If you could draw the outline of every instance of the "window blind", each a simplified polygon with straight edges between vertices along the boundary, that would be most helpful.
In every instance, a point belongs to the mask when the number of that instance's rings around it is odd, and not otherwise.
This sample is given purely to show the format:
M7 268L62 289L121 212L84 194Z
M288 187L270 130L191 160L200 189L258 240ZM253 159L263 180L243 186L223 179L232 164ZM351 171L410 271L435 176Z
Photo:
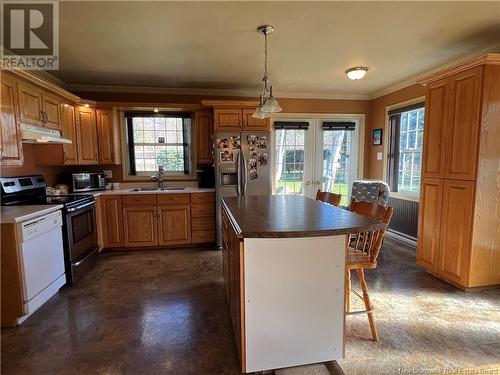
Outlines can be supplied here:
M274 124L275 129L282 129L303 130L307 130L309 127L309 122L306 121L302 122L282 121L275 121Z
M355 129L355 122L343 122L335 121L337 122L328 121L324 121L322 124L322 130L325 131L332 131L339 130L350 131L354 131Z

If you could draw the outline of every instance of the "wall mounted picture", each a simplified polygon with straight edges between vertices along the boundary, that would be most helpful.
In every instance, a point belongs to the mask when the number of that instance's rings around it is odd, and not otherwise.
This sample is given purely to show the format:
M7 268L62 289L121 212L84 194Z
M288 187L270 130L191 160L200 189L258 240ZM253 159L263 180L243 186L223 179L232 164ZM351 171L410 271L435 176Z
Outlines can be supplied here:
M226 150L221 152L220 153L219 159L221 163L233 163L234 161L234 153Z
M375 129L373 130L372 141L372 145L375 146L381 146L382 144L382 133L383 129Z

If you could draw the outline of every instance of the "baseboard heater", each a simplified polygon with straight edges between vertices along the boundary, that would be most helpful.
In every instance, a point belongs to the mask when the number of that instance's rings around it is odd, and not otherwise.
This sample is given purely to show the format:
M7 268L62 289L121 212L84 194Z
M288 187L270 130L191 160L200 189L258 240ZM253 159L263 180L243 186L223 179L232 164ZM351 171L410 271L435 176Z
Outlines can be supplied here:
M418 226L418 218L419 202L389 197L389 206L393 207L394 213L388 230L396 234L411 240L416 241Z

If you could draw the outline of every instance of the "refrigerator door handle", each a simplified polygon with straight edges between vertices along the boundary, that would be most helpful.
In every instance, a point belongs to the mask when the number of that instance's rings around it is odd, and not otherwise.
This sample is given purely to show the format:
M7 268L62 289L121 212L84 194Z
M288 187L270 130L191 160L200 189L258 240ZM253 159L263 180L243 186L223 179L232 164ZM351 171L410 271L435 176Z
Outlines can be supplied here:
M248 172L247 169L247 165L243 151L241 149L243 168L243 194L241 195L246 195L247 183L247 176Z
M237 192L238 196L242 196L242 189L241 164L241 149L240 149L237 155L237 164L236 162L237 168Z

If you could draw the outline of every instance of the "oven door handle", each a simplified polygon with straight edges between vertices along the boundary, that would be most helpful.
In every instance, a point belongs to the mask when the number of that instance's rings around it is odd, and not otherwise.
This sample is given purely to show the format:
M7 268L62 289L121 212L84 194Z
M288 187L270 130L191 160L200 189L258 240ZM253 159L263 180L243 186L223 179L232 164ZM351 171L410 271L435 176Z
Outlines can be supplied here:
M95 205L95 201L93 201L91 202L85 203L81 205L67 209L67 213L68 212L70 213L83 208L93 205Z

